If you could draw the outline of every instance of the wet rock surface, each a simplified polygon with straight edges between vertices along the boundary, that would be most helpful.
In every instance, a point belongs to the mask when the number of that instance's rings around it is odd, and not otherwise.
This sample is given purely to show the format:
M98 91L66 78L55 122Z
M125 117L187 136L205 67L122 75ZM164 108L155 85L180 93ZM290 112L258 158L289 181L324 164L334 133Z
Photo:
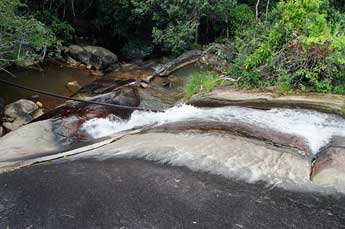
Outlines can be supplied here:
M299 185L310 184L309 176L311 164L311 160L305 157L301 157L296 149L290 148L284 148L265 143L254 139L245 138L233 135L229 133L175 133L139 133L134 134L130 133L122 136L112 143L97 149L93 149L77 156L83 158L94 158L102 160L108 158L140 158L165 164L180 166L185 166L194 171L207 172L228 177L240 178L251 182L262 180L272 183L276 182L282 185Z
M345 117L345 95L317 94L310 93L306 94L286 95L286 96L271 92L253 91L247 91L231 88L219 88L205 94L199 94L195 95L190 99L189 103L196 106L206 107L229 106L245 106L257 108L270 108L275 107L298 108L310 109L328 113L334 113Z
M79 81L70 81L72 82L68 82L66 85L66 87L70 92L75 93L79 90L81 89L81 87L79 83L77 82Z
M81 127L85 122L94 118L106 118L114 114L121 122L129 118L133 110L123 109L68 101L63 105L37 119L32 123L17 130L0 139L0 185L0 208L0 227L8 228L34 227L53 228L90 228L94 227L115 228L212 228L257 227L345 227L345 196L332 191L332 195L328 195L310 181L312 162L311 150L304 138L240 122L225 123L214 121L199 121L191 120L129 130L96 140ZM145 79L153 75L151 70L139 70L134 67L131 71L121 70L112 73L78 90L75 97L98 102L152 109L164 109L175 104L183 95L183 79L172 77ZM220 89L215 92L193 97L192 103L201 106L215 106L238 105L262 108L281 107L301 107L343 114L344 96L280 96L270 92L252 93ZM345 180L339 176L344 174L344 139L337 138L317 156L312 173L314 184L326 185L343 184ZM166 73L173 72L188 61L194 62L194 57L168 66ZM15 171L5 172L22 166L26 167Z
M97 80L78 91L75 97L95 102L117 105L121 105L134 107L138 107L140 103L140 98L138 95L138 89L134 86L129 85L134 81L118 81L110 80L106 79ZM105 117L110 114L113 114L122 118L128 118L133 111L134 110L107 106L78 102L68 102L63 105L45 114L35 121L48 119L65 117L72 116L77 116L85 118Z
M8 228L63 228L174 228L284 228L288 227L307 228L341 228L345 226L344 205L345 199L343 195L322 195L315 193L301 193L271 187L261 182L252 184L233 179L228 179L203 173L195 173L185 168L163 165L137 160L111 160L101 161L79 160L71 162L55 163L39 165L0 175L0 228Z
M285 147L291 147L298 150L300 155L312 158L312 154L306 140L299 136L288 134L281 133L277 131L256 126L245 123L237 122L231 123L227 123L216 121L180 121L182 122L177 122L165 124L158 126L148 130L148 132L167 132L180 133L188 131L201 131L201 133L230 133L234 135L246 137L256 139L273 145Z

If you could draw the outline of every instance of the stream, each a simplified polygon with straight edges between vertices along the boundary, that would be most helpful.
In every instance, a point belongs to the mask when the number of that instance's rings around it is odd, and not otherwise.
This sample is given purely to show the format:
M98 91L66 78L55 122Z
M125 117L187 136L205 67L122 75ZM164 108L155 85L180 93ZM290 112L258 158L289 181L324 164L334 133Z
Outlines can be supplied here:
M52 63L47 66L42 71L26 69L16 68L9 69L16 77L11 76L5 72L0 72L0 78L15 83L32 88L66 96L73 95L66 87L67 82L76 81L82 86L90 83L98 77L91 75L89 71L79 69L63 67L56 64ZM20 99L27 99L35 101L39 101L43 103L44 107L48 110L52 109L64 102L63 100L43 95L41 95L37 98L37 94L31 92L16 88L1 84L0 97L4 99L6 104L9 103L14 102Z
M345 226L345 183L344 158L345 119L339 115L304 109L300 107L266 106L260 109L242 106L199 107L186 104L183 99L184 85L189 75L199 68L185 68L168 77L157 77L145 83L145 79L153 74L152 70L131 65L98 79L84 71L51 65L43 72L18 70L13 72L19 77L14 79L2 73L1 77L23 85L64 95L71 95L64 86L67 82L77 80L83 87L75 96L100 102L134 106L162 111L135 111L83 103L58 101L42 96L38 98L50 110L38 119L7 134L0 138L0 227L5 228L12 224L14 228L60 228L69 225L78 228L100 227L109 228L266 228L340 228ZM32 94L2 86L0 96L10 102L22 98L32 99ZM311 103L316 101L304 97L305 101ZM135 80L144 80L138 84Z
M199 108L189 105L179 105L171 108L162 113L135 111L131 116L129 120L122 120L112 115L105 118L98 118L87 121L82 128L94 138L104 137L121 131L148 126L154 126L181 121L215 121L227 123L237 123L239 122L274 130L280 132L296 135L306 140L313 154L317 154L320 149L328 144L333 136L345 136L345 120L337 115L326 114L310 110L296 109L281 109L261 110L249 108L239 107L205 108Z
M21 166L70 155L77 154L77 158L95 158L99 159L116 158L139 158L186 167L194 171L200 171L232 178L240 178L250 182L263 181L290 189L297 186L305 188L312 185L313 160L330 147L340 148L333 143L335 138L345 139L345 119L337 115L299 108L294 109L282 108L258 109L236 106L214 107L197 107L182 103L184 85L188 76L199 69L194 66L182 69L168 77L156 77L145 87L130 86L120 87L123 92L116 92L113 87L129 80L145 79L154 72L135 65L129 65L97 80L86 71L50 66L45 72L39 73L32 71L14 72L19 78L14 82L60 94L68 94L64 86L68 81L75 80L82 84L88 84L78 93L82 95L93 96L100 101L115 102L125 105L129 102L134 105L138 100L141 108L163 110L163 112L114 110L85 104L71 103L54 110L42 119L9 134L0 140L2 155L0 155L0 167ZM32 96L7 88L1 91L7 99L15 99L22 96ZM345 185L342 180L336 180L337 190L345 193ZM53 106L55 102L50 98L45 101L41 98L45 102ZM319 183L323 185L328 180L321 176ZM30 142L37 142L40 146L37 150ZM326 162L333 158L326 155ZM335 180L337 172L332 173ZM18 143L18 138L24 139ZM322 170L324 165L320 163Z

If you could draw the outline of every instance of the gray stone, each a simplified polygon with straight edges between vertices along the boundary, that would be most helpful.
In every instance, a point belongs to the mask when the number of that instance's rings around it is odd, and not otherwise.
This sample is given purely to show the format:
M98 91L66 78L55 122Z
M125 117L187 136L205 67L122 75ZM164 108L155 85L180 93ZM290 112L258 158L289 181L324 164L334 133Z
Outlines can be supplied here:
M83 48L90 54L90 64L97 69L104 69L108 67L108 66L112 64L117 63L118 59L118 58L115 54L108 50L102 47L92 46L87 46Z
M112 65L116 64L118 62L118 58L115 54L108 50L102 47L94 46L87 46L83 47L76 45L72 45L64 49L64 56L65 54L67 60L70 60L72 58L77 61L78 61L87 66L87 68L94 68L98 70L100 69L102 70L107 68Z
M194 95L188 102L189 104L200 107L234 106L243 106L259 108L273 108L277 107L290 108L296 108L296 107L315 110L328 113L333 113L345 117L345 96L343 95L312 93L302 93L287 95L281 95L277 93L269 91L243 90L230 87L224 87L222 88L217 88L207 93Z
M11 131L20 127L30 122L44 113L39 109L38 105L33 102L29 100L22 99L10 104L5 107L5 111L4 113L7 119L7 121L3 123L3 125L6 129ZM13 120L13 122L9 122L8 120Z

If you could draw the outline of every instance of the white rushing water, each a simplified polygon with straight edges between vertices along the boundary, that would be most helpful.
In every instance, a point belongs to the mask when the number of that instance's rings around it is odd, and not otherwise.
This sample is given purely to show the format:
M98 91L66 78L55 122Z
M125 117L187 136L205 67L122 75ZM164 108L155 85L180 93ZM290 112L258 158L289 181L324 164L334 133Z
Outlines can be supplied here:
M320 148L325 145L331 140L332 136L345 136L345 120L338 116L309 110L295 109L282 109L260 110L250 108L238 107L206 108L198 108L188 105L179 105L160 113L139 111L135 111L131 116L129 120L121 120L116 117L112 116L105 118L98 118L87 121L83 126L82 129L95 138L103 137L121 131L143 126L154 125L158 125L180 121L199 120L229 122L242 122L273 130L304 137L307 141L313 153L317 153Z

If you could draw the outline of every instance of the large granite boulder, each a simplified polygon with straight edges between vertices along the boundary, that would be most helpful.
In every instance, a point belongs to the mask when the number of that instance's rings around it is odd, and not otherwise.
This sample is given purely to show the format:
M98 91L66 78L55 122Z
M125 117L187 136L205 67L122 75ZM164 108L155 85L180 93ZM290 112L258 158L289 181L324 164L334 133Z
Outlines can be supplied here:
M8 131L12 131L28 123L37 118L43 114L43 111L39 108L37 104L29 100L23 99L17 101L6 106L5 109L4 116L5 114L5 121L3 125Z
M92 46L86 46L84 47L76 45L70 45L64 49L63 53L66 59L71 58L80 62L85 65L90 66L98 70L104 70L108 68L113 65L116 65L118 61L118 57L113 53L107 49L103 48L104 47Z

